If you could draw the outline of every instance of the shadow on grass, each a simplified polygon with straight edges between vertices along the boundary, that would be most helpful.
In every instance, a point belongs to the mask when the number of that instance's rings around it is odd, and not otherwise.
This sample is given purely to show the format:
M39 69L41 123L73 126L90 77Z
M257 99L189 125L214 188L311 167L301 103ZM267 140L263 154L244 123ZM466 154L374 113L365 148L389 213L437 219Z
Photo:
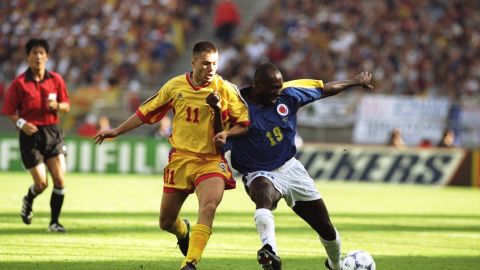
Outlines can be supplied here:
M111 270L115 269L120 270L172 270L179 269L181 259L161 259L155 260L131 260L109 261L64 261L30 262L25 261L13 262L4 262L0 265L0 269L50 270L52 269L85 270L106 269ZM460 256L456 257L450 256L446 257L410 256L377 256L373 255L376 261L377 269L382 270L435 270L439 269L446 270L476 270L480 264L480 258ZM198 266L198 270L256 270L260 269L255 258L240 259L220 258L205 258ZM305 256L296 258L286 257L282 258L283 262L283 269L298 270L324 269L323 264L324 258L318 257L309 257Z
M406 232L472 232L476 233L480 232L480 222L472 222L473 224L448 223L448 221L460 218L475 219L475 217L468 216L405 214L390 215L374 214L339 214L332 217L339 217L335 224L340 230L362 232L374 231L393 232L399 231ZM61 215L64 223L71 234L85 234L100 233L111 234L134 233L140 234L156 232L160 230L157 225L158 213L150 212L67 212ZM251 213L245 212L222 212L217 214L214 229L214 233L241 233L255 231ZM277 222L276 232L281 233L286 232L290 234L302 234L309 229L308 225L293 213L287 212L279 212L275 214ZM47 229L36 226L13 226L0 230L0 235L19 234L44 234ZM1 224L22 224L19 215L15 213L5 213L0 219ZM192 221L196 221L196 213L187 211L181 214L182 218L188 218ZM426 222L411 222L411 224L397 224L395 220L408 220L414 218L423 220ZM41 212L36 214L37 219L49 219L49 213ZM74 219L85 220L93 220L85 224L80 224ZM350 218L349 223L343 223L340 218ZM434 220L436 224L440 223L443 225L432 225L428 220ZM111 226L112 223L122 224L122 226ZM438 219L445 219L447 222L438 222ZM282 222L282 219L291 219L287 222ZM74 225L67 226L69 221ZM476 219L480 220L480 215Z
M409 219L413 218L432 219L465 219L480 220L480 214L470 214L466 215L462 214L440 214L418 213L413 214L397 213L390 214L376 213L357 213L335 212L329 214L333 217L346 218L358 218L371 220L374 219ZM91 211L80 211L74 212L69 211L62 213L62 217L77 218L91 218L95 219L102 218L149 218L153 217L158 218L158 212L115 212L99 211L95 212ZM234 211L226 212L218 212L216 217L227 218L225 219L238 218L242 218L253 219L253 208L252 212L246 211L232 212ZM279 218L296 216L293 211L273 211L274 215ZM9 212L7 213L1 213L1 217L12 217L19 218L19 213L13 212ZM189 216L197 216L197 211L182 211L180 215ZM51 214L48 212L38 212L47 215Z

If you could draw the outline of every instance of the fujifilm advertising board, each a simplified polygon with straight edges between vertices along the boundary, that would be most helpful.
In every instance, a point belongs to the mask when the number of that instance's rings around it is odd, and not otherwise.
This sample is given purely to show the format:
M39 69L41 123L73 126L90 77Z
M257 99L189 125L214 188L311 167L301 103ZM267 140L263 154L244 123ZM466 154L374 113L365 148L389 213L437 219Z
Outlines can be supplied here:
M164 140L157 140L150 138L130 138L126 137L109 141L105 141L100 145L95 145L92 139L76 138L66 138L67 156L66 160L68 172L98 173L163 174L163 170L168 160L168 156L170 149L169 143ZM19 171L24 170L21 162L19 146L17 137L12 135L0 135L0 171Z
M474 183L480 184L480 151L467 151L462 149L418 148L406 148L400 150L392 147L351 145L313 144L306 144L297 152L297 158L302 162L309 173L315 180L328 181L347 181L389 183L405 183L431 185L470 185ZM80 138L67 138L67 168L70 172L87 173L151 174L163 174L163 170L168 161L170 146L165 140L160 141L150 138L132 138L126 137L104 142L100 145L94 145L93 140ZM13 135L0 135L0 171L23 171L17 137Z

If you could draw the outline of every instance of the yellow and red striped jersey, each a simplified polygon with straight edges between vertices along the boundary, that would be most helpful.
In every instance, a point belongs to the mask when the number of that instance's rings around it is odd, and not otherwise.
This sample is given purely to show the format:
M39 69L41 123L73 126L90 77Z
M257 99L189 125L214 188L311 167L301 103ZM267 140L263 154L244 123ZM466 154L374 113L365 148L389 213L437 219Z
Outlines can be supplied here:
M226 130L233 124L238 123L248 126L250 122L249 119L248 109L235 86L222 78L221 76L215 75L214 80L210 83L201 86L197 86L193 84L188 73L171 79L154 95L145 101L139 108L136 113L139 118L145 123L152 124L158 122L172 108L174 115L172 123L172 134L169 140L173 147L177 149L200 154L218 154L215 146L212 140L214 133L213 121L214 115L213 109L206 102L206 97L214 91L218 93L221 99L222 119Z

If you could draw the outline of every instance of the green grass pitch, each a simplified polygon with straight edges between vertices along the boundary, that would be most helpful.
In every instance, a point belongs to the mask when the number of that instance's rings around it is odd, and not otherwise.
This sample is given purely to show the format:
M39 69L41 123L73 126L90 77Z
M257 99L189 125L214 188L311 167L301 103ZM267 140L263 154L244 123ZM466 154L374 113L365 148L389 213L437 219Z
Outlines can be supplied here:
M69 232L64 235L48 233L50 187L35 201L33 223L27 226L22 223L19 214L21 199L32 181L27 173L12 173L0 172L0 269L70 270L81 269L159 269L178 270L182 258L174 236L158 229L158 212L162 189L161 176L69 174L67 180L67 191L61 221ZM425 186L319 182L317 186L323 195L330 212L332 220L341 233L344 254L349 250L364 249L371 253L376 261L378 270L480 269L480 190L468 188L452 188ZM256 252L260 245L253 222L253 204L244 193L242 184L235 190L226 192L214 223L213 233L198 268L205 270L237 269L241 270L260 269L256 261ZM282 202L275 212L279 250L286 270L324 269L323 264L326 255L315 233ZM197 203L194 195L187 200L181 215L195 223Z

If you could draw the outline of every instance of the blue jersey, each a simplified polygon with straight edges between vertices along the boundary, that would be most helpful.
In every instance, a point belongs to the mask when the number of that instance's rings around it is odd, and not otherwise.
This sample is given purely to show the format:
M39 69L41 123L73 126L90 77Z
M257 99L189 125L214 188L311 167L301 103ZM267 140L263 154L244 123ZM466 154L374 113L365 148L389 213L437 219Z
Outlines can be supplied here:
M296 154L296 149L294 140L296 132L297 118L296 114L299 108L305 105L321 98L323 90L323 82L320 80L313 80L305 79L285 82L282 87L282 92L279 98L274 105L266 106L260 106L247 101L250 117L250 124L248 132L245 136L228 139L226 149L231 151L232 167L244 175L250 172L262 170L271 171L283 165ZM251 86L240 91L244 97L251 90Z

